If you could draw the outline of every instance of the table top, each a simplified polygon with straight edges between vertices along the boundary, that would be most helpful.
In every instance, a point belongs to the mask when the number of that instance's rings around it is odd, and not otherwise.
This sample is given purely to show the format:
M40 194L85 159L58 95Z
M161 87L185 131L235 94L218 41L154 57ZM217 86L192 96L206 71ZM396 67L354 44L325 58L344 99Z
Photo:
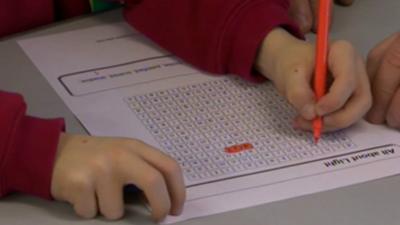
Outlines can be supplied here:
M183 225L206 224L234 224L286 225L293 224L300 225L321 224L325 225L350 224L375 225L379 224L390 225L400 225L400 176L394 176L388 178L291 199L240 210L205 217L179 223ZM122 21L121 10L115 10L110 12L77 18L52 25L25 33L16 35L0 41L0 90L18 92L23 94L29 107L28 114L40 117L65 117L68 132L86 133L83 127L50 86L15 41L21 39L89 27L102 24ZM400 29L400 0L357 0L351 8L336 7L331 35L335 39L343 39L351 41L364 56L379 40ZM19 195L12 195L0 200L0 224L21 224L61 225L74 223L79 224L109 224L104 219L82 220L75 215L72 209L68 204L57 202L50 202L31 197ZM148 218L143 207L136 203L134 199L128 199L130 203L126 206L127 212L124 218L114 223L118 225L127 224L153 224Z

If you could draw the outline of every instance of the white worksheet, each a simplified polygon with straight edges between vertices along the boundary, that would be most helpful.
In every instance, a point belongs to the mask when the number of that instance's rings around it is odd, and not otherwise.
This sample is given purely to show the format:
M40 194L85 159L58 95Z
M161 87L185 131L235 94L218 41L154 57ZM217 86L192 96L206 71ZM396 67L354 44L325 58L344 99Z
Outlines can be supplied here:
M234 76L214 76L195 69L157 46L124 23L118 23L24 40L19 43L28 56L88 131L92 135L129 137L140 139L160 149L177 160L182 168L187 188L187 200L183 214L177 217L169 217L163 222L170 223L197 217L239 209L349 185L400 173L400 133L394 130L361 122L348 129L324 135L318 144L313 143L312 134L293 129L291 124L296 112L277 92L271 83L253 84Z

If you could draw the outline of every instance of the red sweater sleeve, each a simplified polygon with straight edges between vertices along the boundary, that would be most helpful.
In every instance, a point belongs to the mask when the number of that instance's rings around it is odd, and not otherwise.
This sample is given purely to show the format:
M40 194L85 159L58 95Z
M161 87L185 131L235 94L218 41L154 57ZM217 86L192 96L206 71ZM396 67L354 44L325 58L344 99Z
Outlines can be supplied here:
M33 28L51 23L56 19L68 18L90 12L89 0L0 0L0 37L14 33L27 30Z
M145 34L155 42L184 60L197 67L213 73L225 74L230 73L237 74L249 80L257 80L262 76L256 76L253 65L257 51L262 41L272 29L279 26L283 27L296 36L303 37L288 15L289 2L285 0L170 0L166 1L144 0L127 0L124 14L126 21Z
M62 119L45 120L24 115L26 111L26 106L23 99L20 95L3 92L0 91L0 122L1 126L0 133L0 197L13 192L20 192L38 196L45 198L51 198L50 191L52 172L55 155L56 150L60 133L64 128L64 123Z

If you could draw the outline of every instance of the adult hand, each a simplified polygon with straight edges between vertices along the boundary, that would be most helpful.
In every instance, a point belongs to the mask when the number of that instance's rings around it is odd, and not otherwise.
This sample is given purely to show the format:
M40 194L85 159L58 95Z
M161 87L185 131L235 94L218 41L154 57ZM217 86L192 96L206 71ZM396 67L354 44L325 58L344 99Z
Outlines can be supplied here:
M370 78L372 87L373 99L373 106L367 115L367 120L373 123L378 124L386 123L391 127L396 128L400 128L400 86L399 88L400 80L400 32L398 32L385 39L374 48L370 52L368 56L367 68Z
M316 30L317 25L318 5L318 0L290 0L290 9L289 11L290 15L298 25L303 33L307 33L311 31L315 32ZM345 6L349 6L353 4L354 0L335 0L335 3L341 5Z

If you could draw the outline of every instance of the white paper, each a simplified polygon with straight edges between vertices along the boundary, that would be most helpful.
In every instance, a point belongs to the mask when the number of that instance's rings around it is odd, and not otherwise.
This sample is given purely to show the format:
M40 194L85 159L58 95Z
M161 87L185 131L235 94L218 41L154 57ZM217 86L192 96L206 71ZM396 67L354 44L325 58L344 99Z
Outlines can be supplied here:
M349 185L400 173L399 133L381 126L375 126L362 122L346 130L324 136L318 145L313 144L311 134L291 129L291 122L295 112L276 92L271 83L251 84L233 76L213 76L202 73L157 47L141 35L122 23L118 23L19 41L20 45L72 111L92 135L134 137L142 140L162 150L177 159L183 169L187 188L187 200L183 214L178 217L167 217L165 224L262 204Z

